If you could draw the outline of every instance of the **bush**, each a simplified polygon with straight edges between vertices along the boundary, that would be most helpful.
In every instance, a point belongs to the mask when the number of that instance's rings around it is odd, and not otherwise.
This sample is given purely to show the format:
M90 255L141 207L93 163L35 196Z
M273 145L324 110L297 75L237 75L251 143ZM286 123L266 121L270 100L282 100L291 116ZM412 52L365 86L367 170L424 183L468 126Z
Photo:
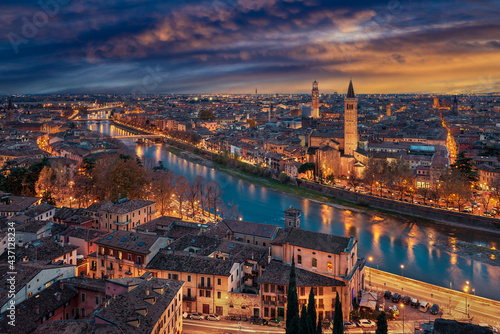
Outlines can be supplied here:
M290 178L289 177L286 173L282 172L279 175L279 182L283 184L288 182Z

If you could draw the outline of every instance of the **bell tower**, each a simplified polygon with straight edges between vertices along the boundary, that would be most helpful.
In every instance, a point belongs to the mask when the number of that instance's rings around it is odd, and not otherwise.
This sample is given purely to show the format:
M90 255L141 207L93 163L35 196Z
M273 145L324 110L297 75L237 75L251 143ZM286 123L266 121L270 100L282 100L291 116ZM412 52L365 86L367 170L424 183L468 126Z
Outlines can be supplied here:
M312 116L314 118L319 118L319 94L318 83L316 80L313 82L312 95L312 109L313 107Z
M289 206L291 207L289 208L284 211L285 215L285 229L288 228L300 228L300 224L301 210L296 208L293 208L293 206Z
M345 103L344 126L344 155L349 156L353 156L354 152L357 148L358 144L358 131L357 108L357 99L355 96L353 87L351 79L349 84L348 91L344 103Z

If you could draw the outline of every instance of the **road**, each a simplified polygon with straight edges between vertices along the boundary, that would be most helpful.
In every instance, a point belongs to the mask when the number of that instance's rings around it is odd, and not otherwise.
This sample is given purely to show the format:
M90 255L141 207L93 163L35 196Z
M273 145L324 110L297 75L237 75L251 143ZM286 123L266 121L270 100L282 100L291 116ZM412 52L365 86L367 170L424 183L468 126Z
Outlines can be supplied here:
M412 298L417 298L421 301L426 301L431 304L439 304L441 311L439 317L464 321L470 321L475 324L480 323L486 323L498 328L500 325L500 302L473 295L460 291L452 290L406 278L400 275L396 275L366 267L366 276L371 287L372 291L379 291L381 295L386 289L392 293L400 293L404 296L409 296ZM430 311L426 313L416 312L421 314L416 319L431 319L436 317L430 315ZM411 313L407 313L410 319L409 325L412 325L409 329L405 326L407 332L413 327L412 321ZM387 306L393 304L389 301Z
M224 320L218 321L197 320L183 319L183 334L188 334L201 333L208 334L251 333L261 333L263 334L267 333L271 334L276 333L285 333L284 328L277 327L254 325L250 324L247 322L241 322Z

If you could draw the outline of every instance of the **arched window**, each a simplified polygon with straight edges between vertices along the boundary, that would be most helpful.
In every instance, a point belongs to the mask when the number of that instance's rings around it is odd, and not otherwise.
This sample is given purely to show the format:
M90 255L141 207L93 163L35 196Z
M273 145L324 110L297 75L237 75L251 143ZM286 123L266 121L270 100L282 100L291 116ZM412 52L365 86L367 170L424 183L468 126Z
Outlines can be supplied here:
M317 268L317 259L316 258L312 258L312 266L313 268Z
M328 271L332 271L332 263L333 262L329 261L327 263L327 269Z
M301 255L297 255L297 264L301 264L302 263L302 259Z

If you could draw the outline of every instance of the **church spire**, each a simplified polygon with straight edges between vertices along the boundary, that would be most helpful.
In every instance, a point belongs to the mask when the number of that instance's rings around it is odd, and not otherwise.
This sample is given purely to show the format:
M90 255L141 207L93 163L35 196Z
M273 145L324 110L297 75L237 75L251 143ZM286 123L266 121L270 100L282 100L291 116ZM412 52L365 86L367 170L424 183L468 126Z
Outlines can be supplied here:
M349 85L347 95L346 97L349 98L355 98L355 97L352 81L351 79Z

